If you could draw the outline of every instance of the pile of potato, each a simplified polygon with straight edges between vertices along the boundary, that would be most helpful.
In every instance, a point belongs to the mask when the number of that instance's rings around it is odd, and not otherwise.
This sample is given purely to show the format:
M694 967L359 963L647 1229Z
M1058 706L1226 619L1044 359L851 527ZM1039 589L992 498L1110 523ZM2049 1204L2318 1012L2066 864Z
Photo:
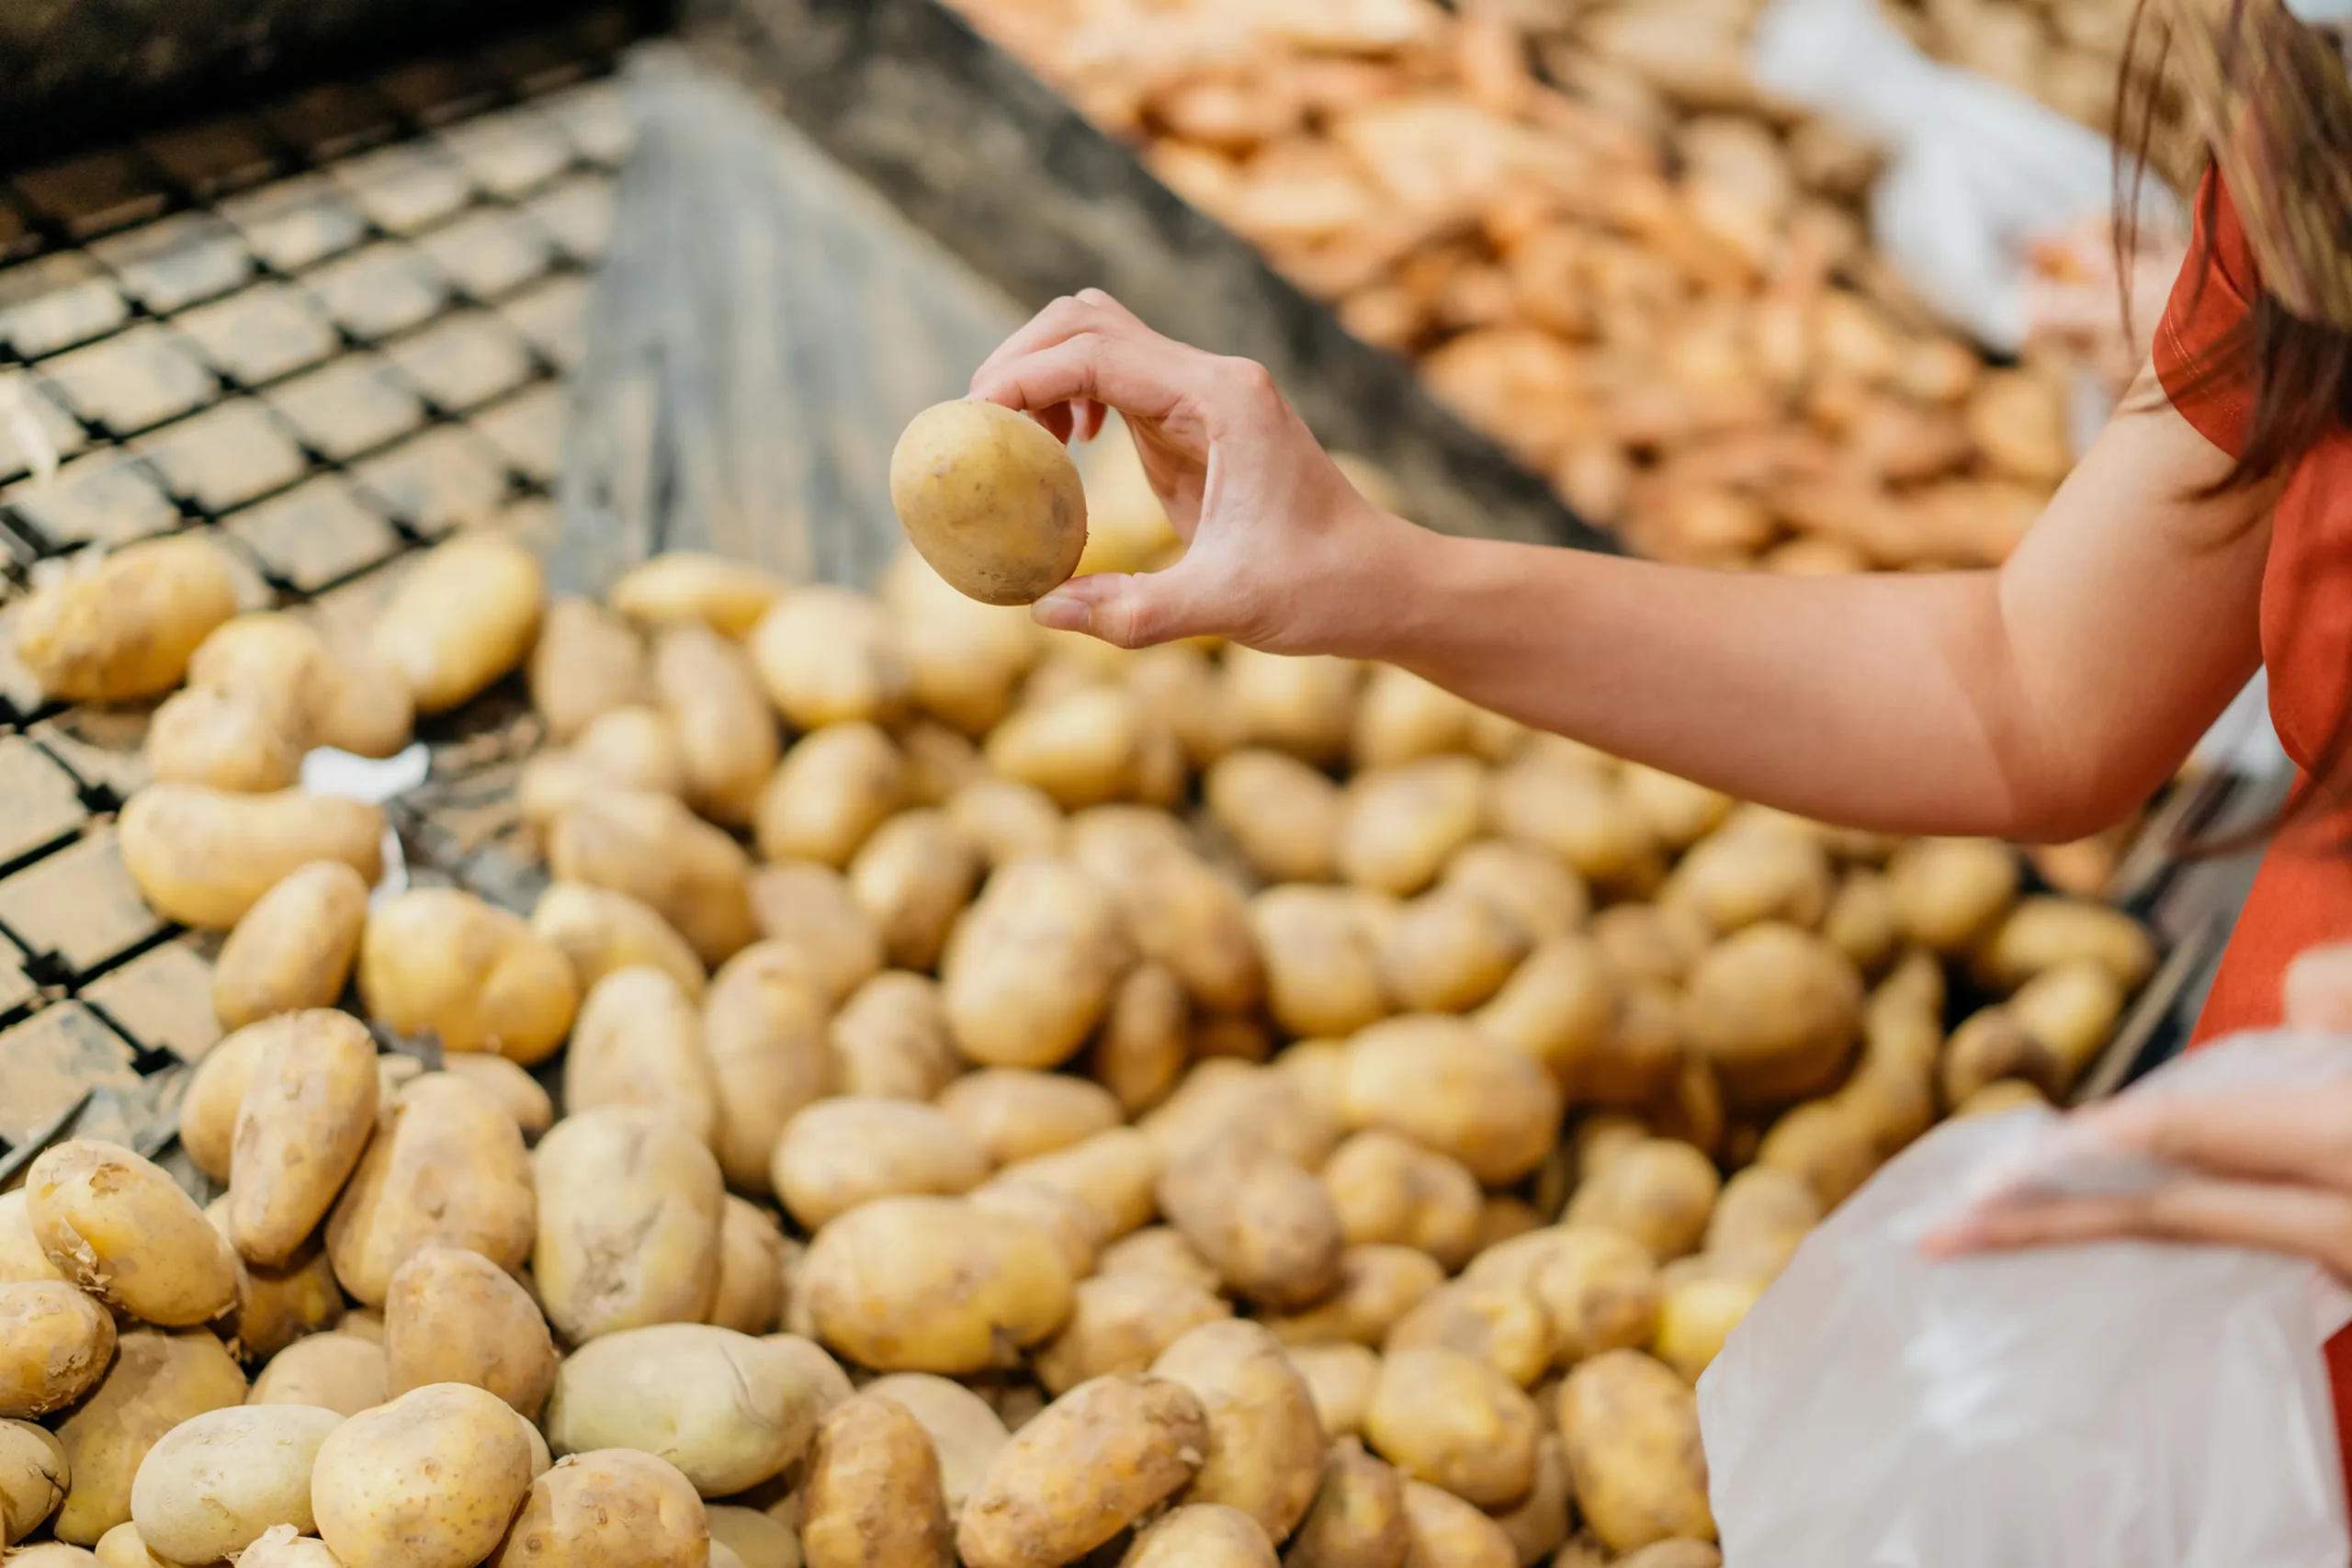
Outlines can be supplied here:
M227 1036L197 1066L181 1110L186 1155L224 1188L208 1209L130 1150L80 1140L47 1150L0 1204L0 1513L15 1562L403 1568L734 1568L1255 1564L1313 1568L1690 1568L1716 1562L1691 1382L1819 1217L1939 1116L2063 1095L2153 963L2146 934L2099 906L2028 895L2007 848L1838 833L1526 731L1396 670L1188 645L1127 655L964 598L908 554L875 596L781 583L704 557L654 558L597 603L547 597L526 548L481 533L426 556L359 649L327 645L286 614L234 615L200 536L130 547L49 589L24 617L20 654L54 691L97 702L156 695L149 785L120 814L124 859L158 911L225 934L214 998ZM370 902L382 812L292 788L278 757L325 740L376 752L520 668L549 741L523 774L516 807L555 876L528 919L448 886ZM1097 555L1156 547L1099 491ZM445 1054L381 1055L362 1017ZM1988 999L1946 1038L1947 979Z

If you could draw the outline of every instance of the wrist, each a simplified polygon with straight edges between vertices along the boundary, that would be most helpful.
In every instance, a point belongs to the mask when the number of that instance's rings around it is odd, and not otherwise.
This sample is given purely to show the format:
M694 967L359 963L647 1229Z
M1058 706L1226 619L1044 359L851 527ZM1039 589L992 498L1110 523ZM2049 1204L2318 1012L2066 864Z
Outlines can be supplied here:
M1317 610L1306 651L1367 660L1396 661L1418 638L1420 622L1430 614L1429 592L1433 583L1452 575L1452 557L1463 543L1386 513L1365 501L1365 515L1352 525L1333 531L1330 559L1317 575L1323 581L1311 589Z

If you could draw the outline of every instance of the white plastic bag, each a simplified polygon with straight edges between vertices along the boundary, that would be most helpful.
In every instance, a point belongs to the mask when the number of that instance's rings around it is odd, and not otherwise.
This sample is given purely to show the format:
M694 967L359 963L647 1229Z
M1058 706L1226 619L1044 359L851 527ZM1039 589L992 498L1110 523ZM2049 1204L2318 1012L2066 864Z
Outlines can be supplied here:
M2064 1190L2133 1190L2161 1177L2161 1168L2090 1148L2052 1112L2038 1110L1948 1123L1889 1165L1806 1241L1789 1268L1734 1334L1698 1387L1712 1496L1726 1562L1742 1568L2340 1568L2351 1554L2329 1387L2319 1347L2352 1315L2352 1298L2311 1263L2233 1248L2114 1243L1939 1261L1920 1253L1919 1237L1976 1195L2025 1183ZM2264 1034L2228 1041L2153 1074L2133 1095L2316 1084L2352 1076L2352 1042Z

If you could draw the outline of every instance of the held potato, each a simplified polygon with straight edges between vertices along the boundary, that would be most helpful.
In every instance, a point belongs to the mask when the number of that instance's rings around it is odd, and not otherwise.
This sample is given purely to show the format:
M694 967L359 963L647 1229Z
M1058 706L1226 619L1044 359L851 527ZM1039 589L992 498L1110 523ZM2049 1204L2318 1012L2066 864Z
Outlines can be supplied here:
M104 1381L54 1427L67 1456L70 1490L52 1524L59 1540L92 1544L114 1527L130 1520L133 1481L150 1449L167 1433L200 1413L242 1404L246 1397L245 1378L217 1338L201 1328L175 1332L131 1328L120 1334L115 1364Z
M130 1495L132 1520L147 1551L172 1562L205 1564L240 1553L270 1529L282 1524L305 1532L313 1527L311 1487L313 1464L322 1442L345 1419L334 1411L291 1405L250 1405L212 1410L194 1416L159 1439L141 1461Z
M1274 1337L1261 1325L1233 1318L1204 1324L1178 1338L1153 1363L1150 1376L1178 1383L1198 1398L1209 1427L1204 1460L1178 1500L1186 1504L1222 1504L1241 1510L1276 1544L1286 1540L1308 1510L1320 1480L1325 1442L1310 1391Z
M1552 1364L1555 1337L1545 1313L1529 1292L1498 1284L1459 1281L1440 1286L1425 1295L1392 1325L1381 1347L1387 1355L1427 1347L1447 1348L1474 1358L1521 1388L1533 1386Z
M956 1046L970 1060L993 1066L1042 1068L1058 1066L1080 1049L1111 1000L1124 957L1124 945L1114 901L1081 871L1057 862L1027 859L997 871L949 943L942 969L942 999Z
M859 593L830 585L796 589L769 609L750 634L749 649L770 700L793 728L803 732L856 720L888 724L902 715L910 699L912 674L895 625L879 604Z
M627 894L650 908L684 938L705 964L716 966L755 938L747 886L749 861L741 847L722 830L700 820L675 798L651 792L611 790L594 793L560 817L548 839L548 864L557 880L584 883Z
M528 548L494 532L460 535L426 554L406 578L375 625L372 638L374 652L407 686L418 715L436 714L457 707L521 664L537 634L545 589L544 570Z
M755 670L741 645L701 625L682 625L661 629L652 639L652 680L660 705L673 726L683 768L684 798L698 814L725 827L747 827L752 822L763 791L776 771L781 745Z
M365 1025L348 1014L322 1008L288 1015L289 1022L259 1058L238 1111L227 1212L232 1241L247 1264L281 1267L308 1241L338 1197L375 1129L379 1092L376 1042Z
M31 1163L24 1181L32 1232L51 1264L85 1291L141 1322L167 1327L193 1325L218 1316L233 1305L236 1292L235 1258L196 1204L162 1168L125 1147L99 1141L76 1139L52 1145Z
M116 703L163 694L180 682L193 653L211 631L237 613L238 589L227 559L214 544L198 535L185 535L127 547L35 593L17 619L15 653L50 698L72 702Z
M1216 1564L1222 1568L1275 1568L1277 1558L1265 1532L1244 1512L1224 1505L1193 1503L1179 1506L1143 1529L1121 1560L1121 1568L1190 1568L1196 1564Z
M324 1235L337 1278L352 1297L371 1308L385 1302L392 1275L415 1251L433 1241L469 1248L504 1269L518 1270L530 1253L536 1210L531 1166L517 1125L498 1102L469 1082L443 1072L424 1075L408 1086L386 1114L327 1221Z
M489 1568L530 1568L542 1563L563 1563L583 1568L702 1568L714 1562L717 1547L699 1497L676 1468L653 1455L620 1447L567 1457L535 1479L508 1532L489 1562Z
M533 1455L522 1425L505 1404L483 1391L457 1383L424 1387L342 1422L320 1445L312 1470L312 1500L320 1536L347 1568L471 1568L492 1554L533 1487Z
M824 1416L808 1453L802 1492L805 1511L800 1539L808 1568L942 1568L950 1559L951 1525L938 1459L925 1429L907 1408L888 1399L862 1394L843 1402Z
M1326 1455L1320 1484L1313 1506L1284 1551L1285 1568L1401 1568L1409 1546L1409 1533L1404 1507L1404 1483L1392 1467L1369 1454L1353 1437L1333 1440Z
M456 888L418 888L401 894L369 914L361 945L357 987L369 1017L401 1034L433 1033L447 1050L496 1052L527 1066L543 1060L563 1043L581 1001L573 968L561 951L533 934L524 919Z
M881 826L861 849L849 868L850 892L878 929L887 960L896 966L926 971L937 964L954 921L968 901L979 872L976 854L942 812L926 808L905 812Z
M1320 771L1281 751L1252 748L1230 752L1210 766L1204 781L1204 796L1213 819L1225 829L1249 865L1270 884L1329 882L1335 874L1342 810L1340 788Z
M610 1107L637 1107L659 1112L707 1145L713 1142L718 1120L717 1080L704 1047L702 1018L693 1002L667 974L647 965L616 970L603 977L582 1002L564 1062L564 1098L568 1113Z
M1351 1341L1367 1346L1379 1346L1395 1325L1444 1281L1444 1270L1431 1257L1408 1247L1371 1244L1347 1247L1341 1257L1340 1284L1327 1299L1296 1314L1260 1319L1278 1339L1292 1347Z
M1321 1175L1339 1212L1343 1235L1350 1245L1398 1244L1426 1252L1446 1269L1457 1269L1468 1260L1475 1246L1482 1197L1476 1178L1456 1160L1427 1151L1398 1133L1372 1129L1351 1135L1328 1159Z
M966 1501L1010 1436L1004 1423L988 1403L969 1389L948 1379L922 1373L894 1373L867 1383L862 1393L869 1398L893 1401L907 1409L926 1432L938 1460L944 1497L951 1519L959 1516Z
M548 740L558 745L570 744L594 718L614 708L650 702L652 693L644 642L624 617L587 599L557 595L546 604L543 624L526 669L533 705L546 722Z
M1077 468L1054 435L1025 416L993 403L962 399L933 406L910 423L894 449L889 466L892 502L913 547L944 581L975 600L992 605L1030 604L1071 577L1087 542L1087 497Z
M822 978L798 951L773 941L754 943L729 960L713 981L702 1011L701 1046L717 1095L715 1150L730 1186L763 1195L771 1190L770 1161L779 1136L795 1115L830 1091L834 1078L832 1054L827 1040Z
M1261 1145L1234 1135L1208 1142L1170 1162L1157 1184L1159 1205L1171 1225L1207 1258L1230 1288L1271 1308L1290 1309L1309 1305L1338 1287L1343 1239L1332 1199L1317 1178Z
M262 897L235 925L223 945L215 969L211 995L215 1015L223 1031L235 1031L273 1015L332 1007L341 996L356 960L367 913L368 884L349 864L329 860L297 868Z
M634 1448L673 1463L703 1496L729 1496L773 1479L806 1453L819 1416L819 1387L797 1357L774 1343L707 1324L670 1323L611 1333L573 1351L558 1369L544 1423L550 1447L559 1456L610 1448Z
M805 860L838 869L845 866L876 829L907 803L907 762L898 748L879 727L861 721L836 725L812 733L795 744L764 784L758 801L756 836L760 855L769 861Z
M433 1383L466 1383L497 1394L527 1419L536 1420L552 1387L558 1363L554 1345L537 1305L510 1274L476 1252L435 1244L421 1247L393 1274L385 1303L384 1359L388 1392L393 1397Z
M1390 1011L1377 933L1358 902L1340 890L1287 884L1262 892L1250 904L1250 923L1264 959L1269 1010L1287 1032L1306 1037L1345 1037L1377 1021Z
M1164 1100L1184 1073L1191 1052L1191 1017L1189 998L1174 972L1163 964L1148 963L1136 965L1117 984L1085 1063L1089 1075L1111 1093L1124 1115L1146 1112Z
M560 951L571 964L579 990L583 995L612 970L640 964L652 965L671 976L689 997L700 998L707 979L702 962L685 940L648 905L627 894L584 884L558 881L549 885L534 908L529 926L534 936Z
M1359 773L1347 787L1335 852L1337 870L1346 881L1402 898L1430 886L1452 855L1476 839L1483 827L1486 771L1475 759L1462 756L1432 756L1396 767Z
M1556 1419L1580 1511L1589 1528L1611 1550L1624 1554L1668 1539L1713 1540L1715 1529L1707 1496L1707 1474L1694 1393L1671 1370L1635 1350L1619 1349L1599 1355L1571 1370L1557 1396Z
M306 1406L326 1409L346 1416L380 1405L389 1399L387 1357L381 1345L353 1333L327 1332L302 1338L273 1357L254 1382L245 1402L254 1405Z
M774 1188L796 1220L812 1232L836 1217L876 1199L906 1194L957 1195L978 1186L989 1173L989 1155L952 1117L937 1107L893 1099L840 1097L818 1101L793 1117L776 1145L771 1168Z
M1080 1077L1010 1068L993 1068L971 1074L948 1086L938 1098L937 1106L978 1144L992 1163L1005 1164L1054 1152L1120 1125L1123 1119L1117 1100L1107 1090Z
M118 821L118 834L124 863L147 902L165 917L200 929L230 930L285 876L315 861L339 861L372 886L380 874L385 817L380 807L289 790L269 795L243 795L191 784L158 783L141 791L125 806Z
M1232 1316L1232 1306L1209 1289L1165 1276L1132 1272L1081 1279L1075 1287L1070 1316L1059 1333L1038 1350L1033 1361L1040 1382L1049 1394L1058 1395L1091 1379L1115 1372L1142 1373L1162 1351L1199 1325Z
M42 1416L73 1404L99 1381L113 1359L118 1337L114 1321L100 1303L74 1285L59 1280L0 1285L0 1416L12 1420Z
M1600 1168L1579 1187L1569 1203L1566 1223L1573 1226L1592 1225L1619 1232L1646 1247L1660 1264L1698 1248L1722 1182L1711 1160L1689 1144L1656 1137L1636 1143Z
M878 1199L843 1214L819 1232L801 1267L798 1288L806 1292L810 1315L826 1347L876 1371L929 1371L953 1377L1001 1364L1015 1348L1038 1344L1062 1326L1071 1310L1072 1286L1067 1264L1052 1238L1031 1223L949 1198L908 1195Z
M1849 959L1810 933L1786 924L1769 921L1747 927L1709 951L1690 976L1683 1021L1690 1044L1713 1067L1727 1095L1736 1101L1754 1103L1795 1100L1828 1088L1845 1065L1860 1030L1862 996L1860 975Z
M1528 1395L1484 1362L1453 1350L1432 1347L1402 1350L1386 1356L1365 1417L1365 1436L1372 1449L1410 1478L1438 1486L1482 1507L1503 1507L1520 1503L1535 1484L1540 1422Z
M1001 1448L962 1509L955 1545L967 1568L1047 1568L1075 1561L1109 1540L1188 1483L1210 1440L1207 1422L1197 1397L1181 1385L1157 1379L1113 1376L1083 1384L1045 1408Z
M1403 1505L1409 1536L1404 1568L1514 1568L1517 1551L1508 1533L1491 1517L1444 1489L1412 1480L1405 1481Z
M1352 1128L1378 1127L1401 1134L1427 1148L1456 1158L1485 1184L1506 1185L1533 1171L1555 1141L1563 1111L1558 1088L1538 1063L1481 1035L1466 1021L1427 1015L1395 1019L1363 1031L1350 1045L1344 1106L1346 1119Z
M718 1283L724 1179L707 1146L658 1111L609 1107L566 1117L539 1144L532 1163L541 1198L531 1269L547 1318L563 1338L576 1346L614 1332L665 1323L701 1323L708 1314Z
M874 976L844 1001L828 1027L836 1088L845 1095L929 1100L965 1069L952 1046L936 984L926 976L904 971L888 971Z
M1321 1427L1328 1438L1355 1437L1359 1432L1379 1374L1380 1357L1363 1345L1349 1344L1293 1345L1286 1349L1291 1361L1307 1385ZM1313 1529L1311 1517L1303 1529Z
M747 637L763 615L788 591L786 583L754 567L718 556L678 550L656 556L629 570L613 586L607 596L612 608L636 625L647 627L698 623L730 637Z

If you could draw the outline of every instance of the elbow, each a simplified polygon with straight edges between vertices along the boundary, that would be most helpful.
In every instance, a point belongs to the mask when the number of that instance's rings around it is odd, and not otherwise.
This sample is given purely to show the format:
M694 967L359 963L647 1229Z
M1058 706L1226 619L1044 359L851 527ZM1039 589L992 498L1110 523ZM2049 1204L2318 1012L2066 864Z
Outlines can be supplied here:
M2016 782L2006 793L2007 806L1986 834L2029 844L2062 844L2090 838L2127 819L2144 804L2157 784L2118 770L2085 767L2041 772Z

